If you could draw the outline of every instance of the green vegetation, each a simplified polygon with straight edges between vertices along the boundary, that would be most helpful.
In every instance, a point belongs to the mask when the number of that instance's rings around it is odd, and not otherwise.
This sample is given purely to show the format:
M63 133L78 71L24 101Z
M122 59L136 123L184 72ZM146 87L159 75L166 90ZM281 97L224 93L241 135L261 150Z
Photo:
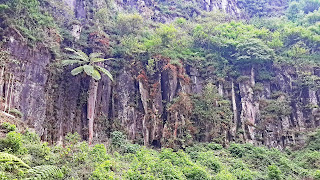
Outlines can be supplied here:
M64 147L58 146L49 146L45 143L41 142L37 135L27 130L25 133L9 132L6 138L0 140L0 147L11 147L5 149L5 152L0 152L0 174L2 179L12 179L16 178L21 179L36 178L41 179L45 178L54 179L90 179L94 180L117 179L187 179L191 180L218 179L235 179L244 180L263 179L267 180L280 179L288 179L319 178L320 158L320 152L313 150L308 146L304 149L297 151L286 150L286 152L282 152L276 149L268 149L264 147L255 147L249 144L232 144L224 149L221 145L213 143L204 143L186 147L185 150L174 151L170 149L153 150L137 145L134 151L130 151L132 145L121 132L113 132L110 146L105 147L102 143L91 147L85 142L81 142L78 134L69 134L65 137L66 141ZM309 142L314 145L320 138L316 136L311 136ZM12 141L12 134L16 134L15 143L7 144Z

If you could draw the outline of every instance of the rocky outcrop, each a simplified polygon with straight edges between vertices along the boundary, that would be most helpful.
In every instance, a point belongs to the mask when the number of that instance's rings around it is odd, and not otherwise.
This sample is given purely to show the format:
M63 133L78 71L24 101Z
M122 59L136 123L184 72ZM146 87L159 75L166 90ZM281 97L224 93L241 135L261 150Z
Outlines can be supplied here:
M13 32L9 35L11 40L7 45L7 48L11 56L10 60L5 68L4 75L4 88L0 90L2 93L4 99L6 93L13 99L9 99L11 108L20 109L24 115L22 119L34 127L37 132L42 136L44 132L43 124L44 125L46 118L46 108L47 104L46 91L47 84L49 73L48 75L47 67L51 60L51 56L48 50L44 47L40 47L36 50L30 48L18 39L19 35ZM8 87L12 85L12 90Z
M103 77L99 84L97 96L95 132L94 136L96 140L107 138L110 131L117 129L125 131L130 139L138 142L143 138L144 144L157 146L174 143L187 132L192 133L192 100L189 95L196 94L201 94L206 84L205 79L198 71L196 67L173 65L168 60L160 58L157 66L159 70L152 75L136 70L135 65L127 66L118 72L113 84L107 77ZM320 91L317 85L320 77L319 68L312 68L298 69L286 66L280 67L273 66L268 70L275 74L271 79L258 80L259 72L243 71L243 78L222 80L216 81L218 93L231 102L229 108L233 111L232 125L228 131L223 131L230 140L240 141L280 148L295 144L303 144L305 140L305 133L319 126L320 111L319 106ZM43 138L52 142L59 142L67 132L77 132L87 139L86 99L89 81L88 77L74 77L70 75L69 70L61 71L52 70L51 64L52 60L49 52L44 48L30 49L12 36L13 40L8 43L7 47L12 57L15 61L11 63L5 72L3 97L9 84L9 73L14 74L14 84L11 108L18 108L24 115L23 120L34 126L36 130ZM168 139L174 139L170 143Z
M239 9L237 4L237 0L198 0L198 3L200 3L203 9L207 11L221 11L231 15L240 17L241 13L240 9Z
M127 58L125 65L115 70L115 81L111 82L106 76L99 81L95 108L94 139L103 141L107 139L110 132L116 130L125 131L131 141L147 145L172 147L176 144L182 145L192 138L201 141L213 141L216 134L223 135L224 139L220 142L227 144L231 141L238 141L267 146L281 148L291 145L303 144L305 140L305 133L320 126L320 90L319 86L320 72L320 67L307 67L298 69L292 66L280 66L276 65L265 67L272 77L261 79L259 70L252 68L243 70L240 77L220 79L211 74L204 76L196 65L185 65L181 62L172 64L167 57L155 57L155 71L150 73L144 64ZM90 78L83 76L73 77L70 73L71 67L64 69L55 66L53 56L48 49L39 45L34 50L27 46L16 32L12 31L5 46L10 53L12 59L4 69L4 73L0 72L0 95L4 98L9 98L9 107L18 109L24 114L23 120L34 127L37 133L50 142L62 142L64 136L69 132L78 132L84 139L88 139L87 114L87 100ZM229 108L233 115L228 122L216 122L219 126L204 122L197 123L202 120L194 116L194 96L201 96L208 82L216 85L219 98L231 103ZM230 14L238 16L240 12L234 0L211 1L205 0L197 1L206 11L223 10ZM81 25L88 15L85 5L86 1L65 0L81 22L73 25L71 33L76 40L80 39ZM123 6L134 6L145 16L154 16L147 13L159 5L155 1L149 0L114 1ZM91 2L98 6L106 1L96 0ZM217 108L223 106L216 101L212 105ZM205 130L205 137L198 137ZM105 64L105 68L111 68L111 64ZM218 127L214 133L209 131Z

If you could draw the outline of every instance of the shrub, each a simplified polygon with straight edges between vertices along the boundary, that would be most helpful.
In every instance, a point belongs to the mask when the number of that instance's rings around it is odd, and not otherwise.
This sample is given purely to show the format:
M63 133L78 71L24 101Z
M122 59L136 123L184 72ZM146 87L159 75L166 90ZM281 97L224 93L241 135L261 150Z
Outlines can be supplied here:
M125 144L126 137L122 132L118 131L115 131L111 133L111 143L114 147L119 148L124 144Z
M135 170L129 169L126 173L125 175L126 179L131 180L154 180L156 179L152 174L148 173L144 174L146 173L142 173L138 170Z
M15 131L16 129L16 125L8 123L9 122L5 122L1 124L1 127L9 131Z
M135 153L140 149L140 145L136 144L126 143L124 146L124 150L125 148L124 152L127 153Z
M143 26L143 18L138 14L119 14L118 17L116 25L117 24L118 33L121 35L133 33L138 33L138 32Z
M207 149L208 148L212 150L219 150L223 149L222 145L214 143L210 143L207 145Z
M156 164L156 168L152 171L156 174L158 174L158 177L156 177L160 179L175 180L180 180L185 179L185 178L184 174L180 171L180 168L174 167L170 161L169 160L165 160Z
M97 146L96 144L92 150L91 149L90 155L93 161L96 162L102 162L110 158L106 151L106 149L104 145L102 144L97 144Z
M74 154L74 158L76 162L81 163L86 162L84 161L88 160L89 152L89 146L87 142L82 142L80 143L79 143L76 145L78 150L77 153Z
M203 167L196 165L192 165L194 166L186 166L183 170L183 172L186 177L186 179L191 180L207 180L211 179L209 175Z
M247 169L237 169L233 171L232 170L232 174L234 174L237 178L239 180L254 180L255 178L255 174L250 170L246 168Z
M217 180L232 180L237 179L236 177L232 175L229 171L225 170L222 171L215 176L214 179Z
M189 157L186 153L181 150L177 152L173 152L173 149L163 149L160 154L160 160L164 160L166 159L170 160L170 161L173 165L180 166L191 165L193 164Z
M320 151L320 130L317 131L317 132L309 136L308 142L307 144L307 148L311 150L313 150Z
M281 176L281 172L279 168L275 165L272 165L268 166L268 179L273 180L278 180L282 179Z
M242 146L244 145L236 144L231 144L229 148L230 149L228 149L232 156L241 158L242 157L244 156L246 151L244 147Z
M30 161L31 165L36 166L42 165L46 163L50 158L51 152L50 147L49 147L47 142L43 143L39 142L40 143L32 143L24 144L24 148L27 150L28 154L32 156L31 160Z
M206 167L207 167L212 170L216 173L218 173L221 169L222 165L218 158L216 157L215 156L212 152L208 151L210 152L202 152L198 154L197 162L198 162L202 165Z
M6 136L6 138L0 141L0 148L1 150L5 150L6 149L10 151L15 152L19 151L22 145L21 134L14 131L10 131Z
M297 152L297 156L295 160L296 160L297 164L304 168L308 169L315 168L317 169L320 168L320 153L319 151L315 151L305 150L306 151L302 151L298 153Z
M115 175L113 171L110 169L114 166L111 161L108 160L104 162L98 166L92 174L92 177L91 175L90 180L111 180L115 179L114 177Z
M35 143L40 143L40 138L35 132L31 132L28 130L27 130L22 137L22 138L25 144L26 143L32 143L37 144Z
M317 170L314 175L314 179L316 180L320 180L320 170Z
M230 172L238 178L236 179L243 180L251 180L255 179L256 174L250 170L244 162L240 160L235 161L233 164L232 164Z
M75 133L71 133L69 132L65 137L65 141L66 145L73 146L81 140L81 139L80 135L76 132Z

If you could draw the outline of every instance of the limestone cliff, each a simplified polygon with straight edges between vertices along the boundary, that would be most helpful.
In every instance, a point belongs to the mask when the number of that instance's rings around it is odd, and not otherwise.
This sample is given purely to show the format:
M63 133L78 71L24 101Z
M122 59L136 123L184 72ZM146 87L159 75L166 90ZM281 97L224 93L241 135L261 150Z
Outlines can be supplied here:
M95 140L103 140L107 138L110 131L117 129L125 131L131 140L148 145L160 146L164 144L169 146L176 143L177 139L195 135L199 130L195 130L191 115L192 111L191 95L202 94L205 86L209 82L213 83L218 87L220 96L227 101L231 102L229 107L233 112L233 121L231 126L221 126L218 133L224 137L223 143L227 144L231 141L240 141L280 148L295 144L303 144L305 140L305 133L320 126L319 109L320 90L315 86L305 84L305 78L310 78L315 84L320 76L320 67L306 67L299 69L292 66L280 66L272 65L266 69L273 74L272 78L266 79L260 78L262 73L255 69L245 70L236 78L227 77L218 81L212 81L217 77L208 77L203 75L196 66L192 66L181 63L181 66L171 64L170 60L158 56L157 69L153 74L147 74L145 65L138 63L132 59L128 59L126 63L117 70L114 84L106 76L99 82L96 111ZM74 77L69 73L69 69L62 71L55 71L49 70L54 58L47 48L38 45L36 50L28 47L19 37L19 33L11 33L10 40L4 44L11 54L9 55L19 63L10 63L6 71L2 90L3 98L7 92L6 88L10 83L9 72L15 74L11 106L21 110L24 115L22 119L33 126L43 139L53 142L60 141L67 132L77 132L87 139L86 99L89 81L88 77ZM145 16L154 16L166 21L156 14L160 2L151 0L133 0L131 1L115 1L116 7L120 9L132 6ZM210 1L196 1L202 9L208 11L221 10L238 17L241 13L235 0ZM65 1L73 11L76 18L83 23L89 18L84 0ZM79 39L81 28L81 23L70 29L75 39ZM210 140L210 134L204 139L197 139L201 141ZM106 3L96 0L96 4Z

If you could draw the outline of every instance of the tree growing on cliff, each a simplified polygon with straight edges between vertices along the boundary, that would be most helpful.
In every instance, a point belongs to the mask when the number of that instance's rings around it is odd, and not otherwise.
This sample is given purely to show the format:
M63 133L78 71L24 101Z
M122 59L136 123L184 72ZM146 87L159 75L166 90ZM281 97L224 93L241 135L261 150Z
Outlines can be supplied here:
M80 50L76 50L69 48L64 48L74 54L68 57L70 58L66 60L61 61L63 66L72 65L78 65L78 67L74 68L71 72L72 75L75 76L81 73L85 73L87 75L91 77L88 93L89 94L87 102L87 113L89 132L89 138L88 140L90 145L92 142L93 136L93 132L94 114L96 98L97 96L98 82L101 78L101 74L100 73L107 75L113 82L113 78L110 72L106 69L100 66L101 62L103 62L110 59L99 58L104 54L100 53L92 53L88 56L87 54Z

